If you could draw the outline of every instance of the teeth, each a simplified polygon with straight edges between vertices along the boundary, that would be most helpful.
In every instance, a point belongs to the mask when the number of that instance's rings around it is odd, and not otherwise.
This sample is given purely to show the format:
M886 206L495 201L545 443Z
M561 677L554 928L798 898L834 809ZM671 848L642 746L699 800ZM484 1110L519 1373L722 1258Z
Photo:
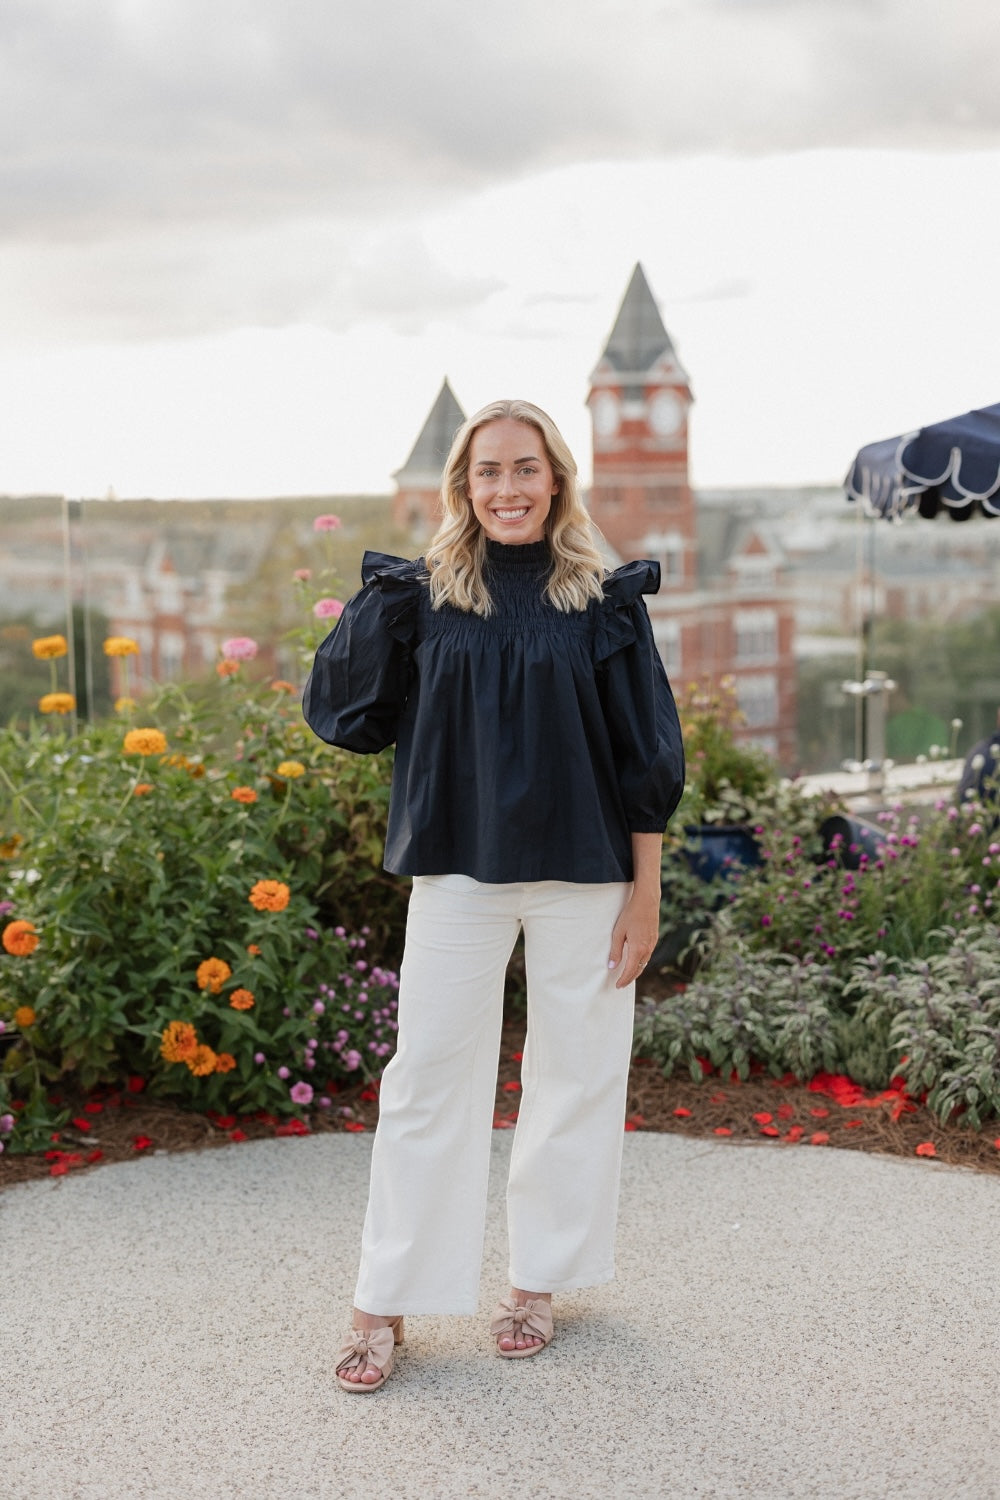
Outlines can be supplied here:
M527 512L527 508L510 510L499 510L495 511L496 516L502 520L514 520L522 518Z

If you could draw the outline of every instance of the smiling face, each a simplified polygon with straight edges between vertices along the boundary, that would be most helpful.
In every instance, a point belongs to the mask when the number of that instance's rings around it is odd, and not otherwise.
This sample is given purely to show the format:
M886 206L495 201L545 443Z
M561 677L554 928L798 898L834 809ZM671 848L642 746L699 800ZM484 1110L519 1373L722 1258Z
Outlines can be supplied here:
M500 418L483 424L474 433L470 448L466 491L479 524L490 539L506 544L522 545L543 540L553 496L558 493L559 485L552 468L541 433L535 426L510 418Z

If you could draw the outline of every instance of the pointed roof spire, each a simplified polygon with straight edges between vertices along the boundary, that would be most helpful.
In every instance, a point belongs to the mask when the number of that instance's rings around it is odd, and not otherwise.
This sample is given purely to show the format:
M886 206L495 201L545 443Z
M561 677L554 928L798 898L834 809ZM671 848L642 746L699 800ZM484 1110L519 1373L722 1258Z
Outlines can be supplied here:
M621 373L638 374L648 370L666 352L676 359L674 349L640 263L636 264L602 357Z
M465 419L465 415L445 377L437 397L405 463L393 476L398 482L404 480L412 484L424 480L436 485L440 482L442 471L456 431Z

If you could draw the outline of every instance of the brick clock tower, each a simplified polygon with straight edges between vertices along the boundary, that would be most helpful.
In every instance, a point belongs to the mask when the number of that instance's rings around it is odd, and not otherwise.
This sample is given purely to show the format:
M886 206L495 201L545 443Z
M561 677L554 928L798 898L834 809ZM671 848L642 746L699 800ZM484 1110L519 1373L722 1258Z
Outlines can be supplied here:
M692 588L697 570L696 515L688 478L688 414L693 398L688 377L678 359L640 264L636 265L608 341L593 373L587 402L593 423L593 480L590 496L590 514L616 552L626 560L650 555L661 561L664 588Z

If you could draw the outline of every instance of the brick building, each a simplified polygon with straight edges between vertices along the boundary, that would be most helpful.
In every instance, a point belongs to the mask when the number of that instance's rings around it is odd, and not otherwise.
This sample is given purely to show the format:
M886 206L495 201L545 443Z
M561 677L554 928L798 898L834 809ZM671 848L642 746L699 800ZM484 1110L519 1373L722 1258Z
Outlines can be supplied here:
M688 468L689 413L694 402L690 382L667 332L641 266L636 266L590 384L587 400L593 427L593 481L589 496L590 513L606 539L612 562L650 556L661 564L661 591L646 601L661 654L675 687L731 678L746 722L742 738L763 747L787 768L794 768L796 740L794 605L779 525L734 498L704 505L690 487ZM443 461L463 413L446 380L411 454L398 475L393 518L409 527L415 541L425 539L436 523L438 489Z

